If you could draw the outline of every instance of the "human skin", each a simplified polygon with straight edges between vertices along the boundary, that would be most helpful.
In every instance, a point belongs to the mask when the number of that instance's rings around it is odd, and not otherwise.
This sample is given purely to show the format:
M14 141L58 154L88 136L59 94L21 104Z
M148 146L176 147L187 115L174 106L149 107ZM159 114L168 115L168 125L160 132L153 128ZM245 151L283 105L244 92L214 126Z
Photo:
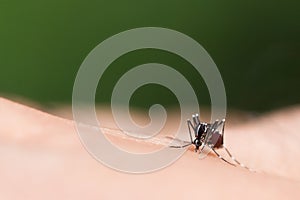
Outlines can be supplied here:
M183 156L170 166L152 173L142 174L131 174L115 171L103 165L94 159L85 149L81 143L76 131L75 125L73 121L54 116L0 97L0 199L8 200L13 199L75 199L202 199L300 199L300 132L300 109L293 108L279 111L239 125L226 127L225 143L239 160L260 172L254 173L240 167L234 167L225 163L215 156L211 155L200 161L191 148ZM124 141L122 137L115 137L114 140L129 146L140 145L132 140ZM144 148L151 147L152 144L146 142L141 146Z

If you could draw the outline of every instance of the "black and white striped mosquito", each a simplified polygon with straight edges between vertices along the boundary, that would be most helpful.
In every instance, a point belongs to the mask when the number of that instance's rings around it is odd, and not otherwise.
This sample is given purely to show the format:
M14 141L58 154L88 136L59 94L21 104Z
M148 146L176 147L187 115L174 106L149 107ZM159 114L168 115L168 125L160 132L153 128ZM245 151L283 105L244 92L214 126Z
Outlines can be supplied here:
M194 144L195 152L197 152L201 155L205 150L208 154L207 150L211 150L222 160L229 164L234 166L238 165L251 171L254 171L243 164L236 159L229 151L224 144L224 137L225 119L221 120L222 121L217 120L211 123L200 122L199 115L195 114L196 115L192 115L192 121L188 119L187 121L188 131L189 129L190 142L178 140L181 143L178 145L173 145L169 147L174 148L184 148ZM224 148L226 152L229 156L233 162L229 161L220 155L216 150L216 149ZM193 132L195 134L192 134L192 130Z

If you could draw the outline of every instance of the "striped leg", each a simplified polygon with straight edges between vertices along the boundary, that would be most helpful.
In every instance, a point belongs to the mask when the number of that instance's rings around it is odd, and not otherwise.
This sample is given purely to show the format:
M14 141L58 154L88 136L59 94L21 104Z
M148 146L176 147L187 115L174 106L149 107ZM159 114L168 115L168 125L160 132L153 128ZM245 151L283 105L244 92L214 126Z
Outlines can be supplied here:
M256 172L256 171L248 167L236 159L230 152L227 148L227 147L223 145L223 147L232 160L241 167L242 167L250 171L255 172Z
M232 155L228 149L223 145L224 146L222 146L230 157L232 161L236 162L234 163L233 163L229 161L220 155L215 149L216 148L211 148L212 150L218 157L220 159L231 165L236 166L238 165L239 166L248 170L252 172L257 172L257 171L250 168L245 165L239 161L233 156Z

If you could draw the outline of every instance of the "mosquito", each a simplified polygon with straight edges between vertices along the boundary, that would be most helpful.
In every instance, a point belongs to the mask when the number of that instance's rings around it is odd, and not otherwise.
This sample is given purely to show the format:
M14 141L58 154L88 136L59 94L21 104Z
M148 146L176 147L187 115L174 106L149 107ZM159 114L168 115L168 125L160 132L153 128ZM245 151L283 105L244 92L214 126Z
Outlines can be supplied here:
M192 115L192 121L188 119L187 121L188 131L189 129L190 142L178 140L181 142L181 145L173 145L169 147L174 148L184 148L194 144L195 152L201 154L204 150L206 148L213 151L218 157L220 159L231 165L236 166L238 165L251 171L254 171L237 160L230 152L224 144L224 137L225 119L220 121L216 120L212 123L201 122L198 114L194 114L196 115ZM233 162L229 161L220 155L216 150L221 148L225 149L226 152L229 156ZM195 134L192 134L192 130L193 132Z

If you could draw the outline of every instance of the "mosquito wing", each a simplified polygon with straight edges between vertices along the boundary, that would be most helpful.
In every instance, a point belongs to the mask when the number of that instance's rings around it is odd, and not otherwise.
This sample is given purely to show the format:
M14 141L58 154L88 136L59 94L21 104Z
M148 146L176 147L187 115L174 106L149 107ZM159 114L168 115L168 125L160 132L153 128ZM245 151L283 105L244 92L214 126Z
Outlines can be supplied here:
M225 121L224 119L220 121L218 120L216 120L212 126L208 129L206 137L204 143L212 147L217 147L220 145L216 143L222 143L223 145L223 139L224 129Z
M220 121L218 120L217 120L212 124L208 124L207 134L206 135L201 148L199 158L203 158L207 156L207 155L212 149L213 148L218 148L222 146L223 142L223 137L225 120L224 119Z
M211 146L212 145L211 141L212 143L212 138L215 131L219 125L219 121L217 120L212 124L208 125L207 133L203 142L204 146L205 145Z
M216 121L212 124L208 124L207 131L206 135L202 143L202 146L199 152L199 159L203 159L204 158L210 153L211 149L210 143L209 141L211 140L212 134L212 130L214 130L214 129L217 125L218 121Z

